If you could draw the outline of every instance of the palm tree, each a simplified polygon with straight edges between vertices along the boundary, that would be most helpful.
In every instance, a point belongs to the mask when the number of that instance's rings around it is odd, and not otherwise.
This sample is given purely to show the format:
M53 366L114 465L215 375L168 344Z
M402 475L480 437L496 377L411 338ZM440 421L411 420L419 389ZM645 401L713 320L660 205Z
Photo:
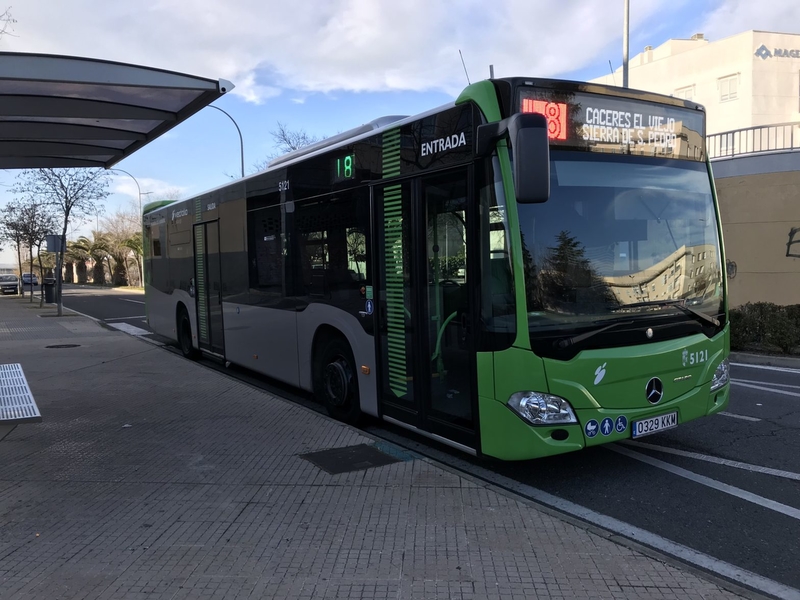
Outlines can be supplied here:
M132 251L137 266L138 272L139 286L144 286L143 273L143 237L141 231L137 231L123 241L123 245Z
M65 254L65 282L69 283L73 283L76 277L78 284L86 284L88 279L86 262L90 257L89 248L81 244L80 241L68 241ZM73 276L73 267L75 273Z
M85 236L79 237L76 243L88 253L89 257L94 263L92 274L93 284L102 285L105 283L105 271L104 260L108 257L111 244L106 235L97 231L92 231L93 239L90 239Z
M112 276L112 285L117 286L125 286L129 285L128 276L128 262L131 252L129 245L130 236L125 233L113 231L104 235L107 241L106 256Z

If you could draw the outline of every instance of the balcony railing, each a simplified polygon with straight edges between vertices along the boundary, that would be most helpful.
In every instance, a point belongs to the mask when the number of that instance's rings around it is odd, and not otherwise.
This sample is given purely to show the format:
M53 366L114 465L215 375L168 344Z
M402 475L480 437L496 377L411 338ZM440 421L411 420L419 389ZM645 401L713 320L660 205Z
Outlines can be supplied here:
M796 122L759 126L708 135L706 141L709 158L713 159L768 152L800 149L800 123Z

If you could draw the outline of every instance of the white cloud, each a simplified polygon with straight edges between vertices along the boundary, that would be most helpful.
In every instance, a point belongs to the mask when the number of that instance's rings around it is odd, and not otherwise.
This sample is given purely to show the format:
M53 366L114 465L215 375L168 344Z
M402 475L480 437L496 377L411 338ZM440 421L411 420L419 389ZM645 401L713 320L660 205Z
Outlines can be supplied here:
M750 30L771 31L785 33L800 33L800 5L794 0L770 0L766 2L756 2L752 0L723 0L718 2L718 6L706 16L702 30L711 41Z
M487 77L489 64L494 64L496 76L521 75L552 76L584 67L621 34L622 3L602 3L595 0L563 0L556 2L521 0L403 0L309 0L290 2L279 0L141 0L137 2L109 2L105 0L51 0L47 2L29 2L14 8L16 38L3 38L3 50L80 55L134 63L233 81L236 93L250 102L260 102L287 89L304 92L414 90L435 90L454 93L466 83L458 51L462 50L472 81ZM632 11L632 28L670 6L668 0L649 0Z
M188 189L153 178L146 178L138 177L137 180L142 192L142 203L144 204L154 199L162 198L177 193L184 194L188 194ZM112 171L110 175L110 182L109 191L114 194L118 194L128 196L137 202L139 197L139 189L132 178L123 174L119 174Z

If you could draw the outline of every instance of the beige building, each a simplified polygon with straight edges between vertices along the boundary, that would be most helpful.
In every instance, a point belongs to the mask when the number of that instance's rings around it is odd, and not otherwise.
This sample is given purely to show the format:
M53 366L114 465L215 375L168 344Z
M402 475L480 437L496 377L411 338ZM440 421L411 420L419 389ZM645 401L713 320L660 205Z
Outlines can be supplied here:
M685 98L703 105L707 112L707 133L712 134L764 125L800 121L800 34L775 33L752 30L719 40L707 40L703 34L696 34L690 39L672 39L655 48L649 46L629 61L629 87ZM623 72L619 69L614 73L592 80L597 83L621 85Z
M730 306L737 306L747 302L765 301L780 304L800 304L800 35L758 31L747 31L721 40L709 40L699 33L689 39L673 39L655 48L648 47L629 61L629 87L685 98L705 106L707 115L707 149L711 159L720 203L726 254ZM616 294L642 294L646 291L659 297L671 294L676 286L693 285L687 255L698 254L695 250L663 267L673 288L663 289L664 278L648 281L634 290L614 289ZM621 69L598 79L593 82L618 85L622 82ZM671 277L673 269L684 277Z
M684 246L655 265L637 274L613 277L602 277L603 281L621 304L688 298L703 298L719 292L717 284L720 280L719 271L717 267L718 260L715 245Z

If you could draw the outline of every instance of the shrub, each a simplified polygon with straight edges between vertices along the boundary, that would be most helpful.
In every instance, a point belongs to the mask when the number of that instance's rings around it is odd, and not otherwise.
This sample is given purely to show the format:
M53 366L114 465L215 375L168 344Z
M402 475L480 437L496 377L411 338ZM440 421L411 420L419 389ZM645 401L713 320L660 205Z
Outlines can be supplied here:
M791 353L800 343L800 305L794 305L785 307L765 302L758 302L746 304L730 310L731 328L731 349L736 350L742 350L750 347L767 346L778 347L783 353Z
M779 348L785 353L790 354L800 341L800 330L796 321L789 317L789 313L785 307L778 307L766 317L764 325L766 342Z

